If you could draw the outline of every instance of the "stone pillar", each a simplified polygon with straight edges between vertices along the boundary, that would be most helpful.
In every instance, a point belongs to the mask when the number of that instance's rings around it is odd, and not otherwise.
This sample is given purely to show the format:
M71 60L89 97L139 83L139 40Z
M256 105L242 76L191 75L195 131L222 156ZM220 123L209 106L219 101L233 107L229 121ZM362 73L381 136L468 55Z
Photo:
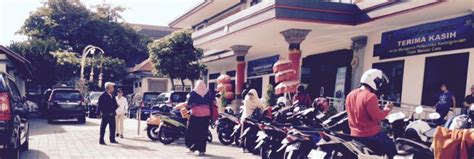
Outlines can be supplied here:
M235 87L236 93L236 99L243 99L243 97L241 97L242 90L244 85L245 75L246 64L245 60L245 56L248 52L251 46L245 45L235 45L230 47L233 50L234 54L236 57L236 63L237 61L236 68L236 78L235 82L236 89Z
M301 43L305 38L311 30L301 29L291 29L280 32L283 36L284 36L285 40L289 45L289 50L288 59L292 61L294 71L295 69L296 71L296 76L294 80L298 80L299 81L301 77L300 71L301 63L301 55L300 45Z
M360 84L360 77L361 79L363 72L364 74L364 65L365 53L367 41L367 36L358 36L350 38L352 41L351 48L353 51L353 59L351 63L352 67L352 73L351 88L353 89L359 86Z
M236 58L236 68L235 93L236 91L235 97L236 97L232 102L232 107L235 113L237 113L240 111L240 107L242 104L242 99L245 98L241 96L243 87L244 86L245 76L245 71L246 67L245 56L248 52L251 46L245 45L235 45L230 47L233 51Z

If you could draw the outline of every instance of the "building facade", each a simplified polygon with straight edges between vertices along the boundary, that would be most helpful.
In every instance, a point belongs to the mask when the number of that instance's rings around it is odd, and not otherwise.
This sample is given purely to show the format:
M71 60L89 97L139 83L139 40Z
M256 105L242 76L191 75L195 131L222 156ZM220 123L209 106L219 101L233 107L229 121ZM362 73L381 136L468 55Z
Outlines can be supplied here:
M288 59L297 65L299 80L306 85L309 92L314 98L324 89L324 96L342 98L352 89L358 86L360 77L365 70L376 68L383 70L390 80L389 90L383 99L412 106L417 105L431 106L435 104L442 83L447 83L450 89L457 96L459 106L465 95L470 93L470 87L474 82L474 2L451 0L446 1L428 0L406 1L323 1L261 0L239 0L217 1L206 0L169 24L173 27L194 29L193 37L195 46L204 49L206 58L203 60L208 67L208 79L210 86L217 75L235 71L234 76L237 94L246 80L264 96L267 86L273 84L274 73L266 70L274 57Z
M26 59L20 55L16 53L1 45L0 46L0 72L4 72L10 76L17 86L22 96L26 96L26 81L31 78L31 63Z

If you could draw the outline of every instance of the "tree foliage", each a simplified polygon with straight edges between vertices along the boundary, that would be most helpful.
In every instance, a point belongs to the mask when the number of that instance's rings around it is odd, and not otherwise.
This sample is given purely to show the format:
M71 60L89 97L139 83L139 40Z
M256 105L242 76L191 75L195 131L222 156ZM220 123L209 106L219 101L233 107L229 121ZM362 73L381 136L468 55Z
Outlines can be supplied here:
M182 31L177 31L163 38L156 40L148 45L149 55L150 60L158 72L162 75L168 76L171 80L174 88L174 79L179 79L182 81L186 79L193 81L199 79L202 71L205 69L205 66L198 61L204 56L202 50L198 49L193 46L193 42L189 31L181 30ZM184 88L184 82L183 85Z
M102 64L103 82L108 81L116 81L121 79L124 75L126 69L124 60L118 58L108 57L102 57L104 58L96 57L97 58L87 57L86 59L84 75L85 78L88 79L91 71L92 66L94 70L94 82L99 78L100 70L101 70L100 66L100 62L104 62ZM59 69L59 72L63 72L63 74L59 74L56 78L60 81L67 81L76 78L80 77L80 72L81 64L80 66L81 58L77 56L77 53L63 51L53 52L52 54L56 60L56 68ZM96 82L92 84L97 84Z
M30 37L41 39L55 39L58 43L60 49L74 52L81 53L85 46L92 44L103 49L106 55L123 59L127 59L128 64L135 64L145 59L147 55L147 45L150 41L149 38L137 33L130 27L123 23L118 22L121 18L120 13L125 9L121 7L116 7L106 4L95 6L95 12L91 11L78 0L48 0L44 5L32 13L26 21L19 32Z
M35 86L41 85L44 86L50 86L54 84L53 81L55 80L56 68L55 69L56 62L53 56L50 52L58 49L59 47L54 39L47 39L43 40L41 39L33 38L29 40L21 42L15 42L9 45L9 49L15 52L20 54L31 62L32 66L32 79L31 84Z

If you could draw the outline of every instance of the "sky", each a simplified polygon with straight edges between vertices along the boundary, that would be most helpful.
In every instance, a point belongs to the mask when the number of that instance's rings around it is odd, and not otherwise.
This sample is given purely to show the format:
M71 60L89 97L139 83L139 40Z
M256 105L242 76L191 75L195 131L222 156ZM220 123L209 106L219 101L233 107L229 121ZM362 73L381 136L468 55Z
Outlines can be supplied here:
M88 7L106 2L115 5L119 5L128 9L121 14L125 21L129 23L134 23L166 26L173 20L204 0L80 0ZM14 41L21 41L25 39L25 37L20 35L15 34L20 28L31 12L35 11L37 8L42 6L42 2L47 0L0 0L0 45L7 45Z

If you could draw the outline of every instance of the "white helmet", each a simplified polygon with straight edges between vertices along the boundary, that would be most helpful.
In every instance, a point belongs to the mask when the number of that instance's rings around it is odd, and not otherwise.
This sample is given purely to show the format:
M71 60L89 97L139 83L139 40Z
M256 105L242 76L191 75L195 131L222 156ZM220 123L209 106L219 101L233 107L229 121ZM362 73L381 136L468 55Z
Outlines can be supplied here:
M371 69L367 71L362 75L360 83L363 84L365 84L372 88L375 91L379 90L384 84L388 84L389 80L388 79L382 71L377 69Z

